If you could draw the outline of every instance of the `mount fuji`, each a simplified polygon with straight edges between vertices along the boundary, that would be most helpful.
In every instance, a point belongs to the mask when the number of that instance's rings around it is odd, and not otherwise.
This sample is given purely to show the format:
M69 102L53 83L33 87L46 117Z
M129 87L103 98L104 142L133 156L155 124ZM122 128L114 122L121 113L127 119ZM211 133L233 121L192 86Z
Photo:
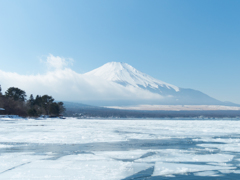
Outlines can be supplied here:
M130 65L126 63L118 62L109 62L100 67L89 72L84 74L86 76L92 77L94 76L112 83L120 85L122 89L123 88L127 90L143 91L151 93L156 95L162 98L147 98L148 94L143 95L140 99L132 100L131 101L121 100L121 97L113 102L101 102L102 104L107 105L127 105L146 104L169 105L236 105L232 103L223 102L213 98L199 91L191 89L187 89L178 87L154 78L146 74L139 71Z

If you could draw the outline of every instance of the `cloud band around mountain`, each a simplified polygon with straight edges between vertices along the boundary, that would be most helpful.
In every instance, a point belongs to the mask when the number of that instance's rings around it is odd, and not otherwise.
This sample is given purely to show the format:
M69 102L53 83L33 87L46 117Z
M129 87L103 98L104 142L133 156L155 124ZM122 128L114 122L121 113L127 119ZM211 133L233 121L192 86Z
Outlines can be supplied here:
M45 62L52 70L44 74L32 75L22 75L12 72L7 72L0 70L0 83L4 92L7 88L12 87L17 87L21 89L25 90L28 95L32 94L37 95L37 94L41 95L48 94L53 96L56 100L81 102L82 101L99 101L126 100L137 100L141 99L145 100L154 99L160 99L164 98L161 95L149 92L147 90L139 89L135 87L123 87L120 85L113 82L107 81L97 77L80 74L74 71L66 66L70 65L74 60L62 58L58 56L53 56L51 53L47 58Z

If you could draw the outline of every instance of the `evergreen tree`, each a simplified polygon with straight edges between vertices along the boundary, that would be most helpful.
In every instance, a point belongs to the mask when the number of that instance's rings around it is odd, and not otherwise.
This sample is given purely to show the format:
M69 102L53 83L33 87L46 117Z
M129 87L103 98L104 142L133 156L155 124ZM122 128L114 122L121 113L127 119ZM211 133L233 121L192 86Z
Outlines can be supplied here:
M59 105L55 102L54 102L51 104L50 105L49 111L50 115L53 115L58 116L60 113L60 109Z
M37 95L35 99L34 104L40 106L42 105L42 97L38 95Z
M18 88L12 87L11 87L5 92L5 96L9 98L11 98L15 101L22 101L22 102L26 100L26 95L25 91L22 90Z
M1 84L0 87L0 107L5 109L4 113L9 114L11 114L23 116L29 116L36 117L40 115L50 115L59 116L59 114L65 111L65 109L62 102L58 102L58 103L54 102L54 98L48 95L40 96L38 94L34 100L32 93L26 103L25 102L26 98L26 94L25 91L15 87L10 87L5 93L5 95L1 95Z
M66 110L64 106L64 103L62 102L58 102L59 110L60 115L62 113Z
M37 109L32 108L28 110L28 116L30 116L34 117L38 116L38 114L36 110Z
M50 106L54 101L54 100L51 96L45 95L43 96L42 97L42 106L44 109L46 113L46 115L49 115L50 113Z
M1 86L0 84L0 108L3 108L4 104L4 97L2 95L1 89L2 91Z
M28 102L29 106L32 107L34 106L35 102L35 100L32 94L31 94L29 99Z

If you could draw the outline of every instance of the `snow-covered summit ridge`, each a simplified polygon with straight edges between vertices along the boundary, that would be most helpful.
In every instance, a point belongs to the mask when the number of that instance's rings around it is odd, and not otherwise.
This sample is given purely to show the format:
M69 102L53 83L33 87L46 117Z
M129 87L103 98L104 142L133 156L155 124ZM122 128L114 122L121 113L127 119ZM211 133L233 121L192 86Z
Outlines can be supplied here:
M126 63L118 62L109 62L98 68L91 71L87 73L84 74L86 75L90 75L97 76L106 80L111 81L118 83L122 85L131 85L135 87L141 87L157 89L160 87L165 87L169 89L173 89L177 92L179 91L179 87L164 82L154 78L146 74L139 71L130 65Z

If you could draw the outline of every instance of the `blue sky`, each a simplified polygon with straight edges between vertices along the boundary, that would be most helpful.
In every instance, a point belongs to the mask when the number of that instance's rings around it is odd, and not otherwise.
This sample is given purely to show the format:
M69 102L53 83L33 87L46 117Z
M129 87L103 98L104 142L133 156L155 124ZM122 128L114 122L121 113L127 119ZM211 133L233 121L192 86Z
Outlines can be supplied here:
M79 73L85 73L106 63L112 61L126 62L141 71L161 80L180 87L196 89L220 100L240 103L240 85L239 81L240 73L240 0L234 0L194 0L153 0L149 1L143 0L94 0L78 1L50 0L0 0L0 70L7 72L13 72L23 75L29 75L44 74L49 70L42 61L51 55L74 59L71 69Z

